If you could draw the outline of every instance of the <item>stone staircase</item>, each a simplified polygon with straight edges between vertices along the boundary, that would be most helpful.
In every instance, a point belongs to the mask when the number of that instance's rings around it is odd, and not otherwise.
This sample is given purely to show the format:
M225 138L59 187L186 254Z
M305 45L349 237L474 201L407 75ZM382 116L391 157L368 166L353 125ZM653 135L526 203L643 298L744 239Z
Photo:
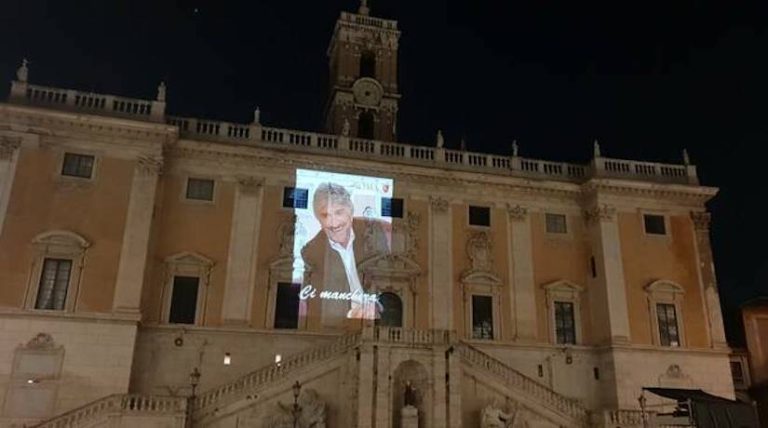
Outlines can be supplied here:
M187 410L187 399L183 397L170 397L130 394L113 394L60 415L34 426L34 428L81 428L87 426L95 426L105 422L111 417L153 416L178 422L180 428L183 424L183 419Z
M568 398L532 379L487 354L464 342L459 342L454 348L464 363L489 375L526 398L538 404L542 407L558 413L562 418L570 422L572 426L589 426L589 412L579 401Z

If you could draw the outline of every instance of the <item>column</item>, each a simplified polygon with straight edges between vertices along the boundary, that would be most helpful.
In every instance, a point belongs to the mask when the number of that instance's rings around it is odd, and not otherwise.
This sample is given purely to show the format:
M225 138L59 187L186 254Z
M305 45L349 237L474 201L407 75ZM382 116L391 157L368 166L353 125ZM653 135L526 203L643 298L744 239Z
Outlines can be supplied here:
M430 201L429 221L430 225L429 234L430 246L429 244L430 304L430 318L431 324L430 328L442 330L453 330L453 283L452 260L452 219L450 211L450 203L443 198L433 197Z
M21 139L12 137L0 136L0 234L2 234L3 227L11 192L12 190L18 158L19 148L21 144Z
M461 378L462 374L460 358L457 352L450 348L448 362L448 375L449 373L448 384L449 391L448 398L448 424L445 426L452 428L458 428L462 426L462 406L461 402L462 396L461 386L462 380Z
M585 213L585 217L589 225L589 232L597 266L596 288L601 300L602 306L607 323L607 336L610 343L627 343L630 337L628 312L621 246L616 211L613 207L604 204L595 207ZM600 311L593 311L599 315Z
M434 418L431 424L436 427L447 427L448 411L446 403L447 399L447 382L451 376L445 377L448 372L447 357L447 347L435 347L432 354L433 362L433 377L432 381L433 389L433 412ZM425 407L425 411L431 411Z
M508 236L507 242L510 247L508 252L510 259L510 276L512 283L509 288L510 298L513 305L515 323L514 332L516 340L529 341L535 341L537 336L537 320L532 247L532 236L530 218L527 208L518 205L508 207L508 233L512 236Z
M228 253L223 306L223 319L225 324L248 325L251 318L251 307L256 275L256 264L259 238L262 197L262 181L252 178L245 178L238 180L230 232L230 243Z
M694 226L695 234L694 242L696 255L697 271L699 282L709 327L710 339L710 346L714 348L727 348L722 315L712 253L709 232L710 228L711 214L704 212L691 212L691 218Z
M146 157L139 157L134 170L119 263L113 307L113 311L139 314L140 310L141 295L144 279L150 231L152 220L158 176L162 167L162 158Z

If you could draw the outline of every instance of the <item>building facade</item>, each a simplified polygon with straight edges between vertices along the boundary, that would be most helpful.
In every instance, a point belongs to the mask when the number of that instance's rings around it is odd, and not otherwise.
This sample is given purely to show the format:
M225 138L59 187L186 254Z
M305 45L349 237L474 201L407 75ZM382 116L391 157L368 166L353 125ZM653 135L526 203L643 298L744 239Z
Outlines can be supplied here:
M748 388L745 392L749 395L745 398L755 401L762 426L768 424L768 297L763 296L751 300L742 305L741 310L747 348L744 356L740 362L740 366L736 370L746 381Z
M170 116L165 112L166 90L162 84L154 101L31 85L26 64L19 69L8 100L0 109L0 425L88 426L100 424L179 426L189 422L201 426L458 427L493 426L505 417L509 426L640 426L653 418L654 401L643 414L637 402L643 386L698 388L732 399L734 393L713 265L705 204L718 190L698 184L695 166L633 161L604 157L596 143L590 165L556 162L445 149L441 137L429 147L396 143L398 23L370 16L364 4L357 13L341 12L328 50L331 80L325 134L266 127L259 122L240 124ZM332 233L354 223L351 263L344 259L343 279L333 282L332 250L318 262L308 258L313 237L333 246ZM337 200L315 198L324 182L344 183L354 205L354 219L324 220L323 210ZM373 296L375 311L365 312L364 296ZM350 288L333 291L337 281Z

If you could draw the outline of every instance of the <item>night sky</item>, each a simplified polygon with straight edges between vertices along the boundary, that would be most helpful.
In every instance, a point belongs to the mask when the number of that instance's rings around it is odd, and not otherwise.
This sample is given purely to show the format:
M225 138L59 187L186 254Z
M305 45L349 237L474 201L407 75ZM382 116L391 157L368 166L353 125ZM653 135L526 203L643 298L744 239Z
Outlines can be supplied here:
M764 219L768 130L768 1L701 2L689 1L591 3L582 1L398 0L371 0L372 15L399 20L402 35L400 54L400 141L432 146L436 130L442 127L448 148L457 148L463 135L469 150L508 154L511 141L518 140L521 156L588 163L594 138L599 140L605 157L681 163L681 150L687 147L704 184L722 189L711 205L716 266L731 342L740 344L735 312L741 302L759 294L768 295L768 226ZM31 83L153 99L158 81L167 81L170 114L249 122L255 105L262 109L262 122L270 126L320 131L328 80L326 50L338 12L358 9L356 0L163 1L159 0L0 0L0 81L5 81L0 96L4 99L22 57L29 57Z

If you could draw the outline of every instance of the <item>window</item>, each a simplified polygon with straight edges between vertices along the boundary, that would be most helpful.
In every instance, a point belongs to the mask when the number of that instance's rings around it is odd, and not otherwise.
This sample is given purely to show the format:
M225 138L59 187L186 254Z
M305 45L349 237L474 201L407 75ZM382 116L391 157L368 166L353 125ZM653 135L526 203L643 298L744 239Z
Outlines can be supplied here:
M283 208L289 208L306 209L308 206L308 189L289 187L284 187L283 198Z
M492 297L490 296L472 295L472 339L493 339L493 325L492 302Z
M376 320L376 325L390 327L402 327L403 324L402 319L402 301L398 295L390 292L385 292L380 295L378 300L382 308L379 319Z
M644 225L646 234L661 235L666 235L665 219L663 215L644 214Z
M86 155L70 153L65 153L62 168L61 174L65 176L84 178L92 178L95 157L91 155Z
M676 312L674 304L662 303L658 303L656 307L660 344L663 346L668 346L675 347L680 346L679 336Z
M558 301L554 302L555 314L555 322L556 344L576 344L574 305L572 302L563 302Z
M360 73L359 77L365 77L376 78L376 56L375 52L370 51L366 51L361 54L360 60Z
M358 120L358 132L357 137L365 139L374 139L374 116L372 112L366 111L360 113Z
M173 280L169 323L182 324L195 324L197 308L199 285L199 277L175 276Z
M399 198L382 198L381 201L382 205L381 212L381 217L403 218L403 199Z
M299 293L301 284L283 283L278 283L276 305L274 328L279 329L298 329L299 302Z
M187 182L186 198L192 200L209 201L213 201L214 187L214 181L209 179L189 178Z
M490 226L490 208L486 207L473 206L469 206L469 224L477 226Z
M64 310L70 280L72 260L46 258L45 257L35 305L35 309L60 310Z
M546 213L545 217L546 219L546 231L549 233L562 234L566 234L567 232L566 216L561 214Z

